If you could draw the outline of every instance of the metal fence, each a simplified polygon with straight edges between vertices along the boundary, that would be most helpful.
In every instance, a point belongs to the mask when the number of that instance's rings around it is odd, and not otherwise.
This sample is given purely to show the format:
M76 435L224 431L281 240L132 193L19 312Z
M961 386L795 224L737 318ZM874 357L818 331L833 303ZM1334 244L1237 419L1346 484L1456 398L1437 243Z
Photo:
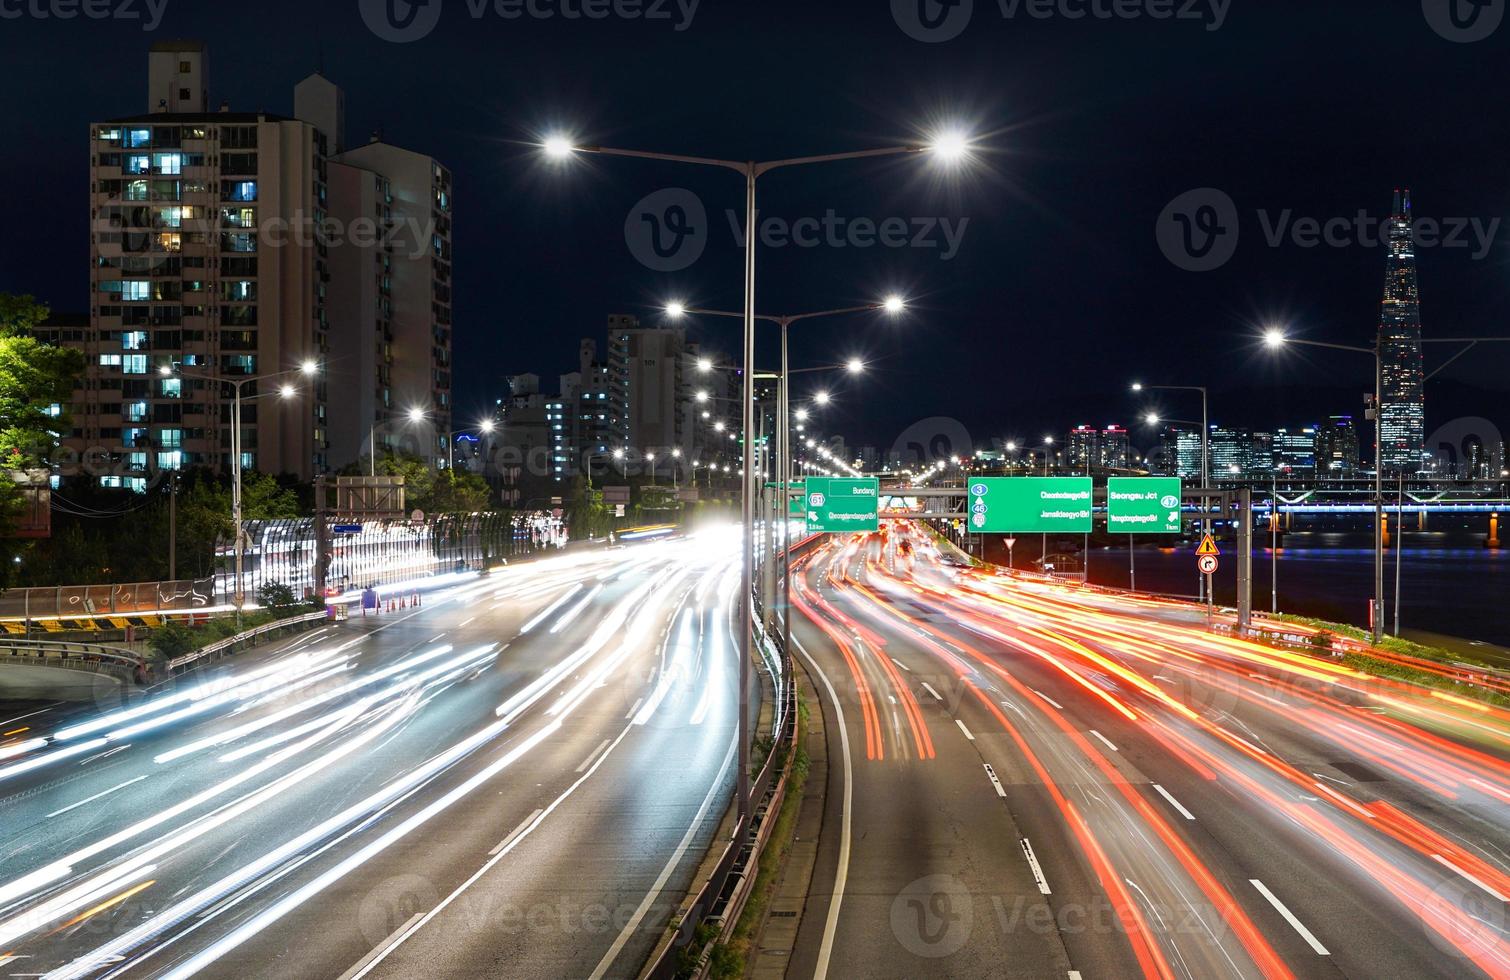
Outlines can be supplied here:
M400 583L452 572L480 569L495 561L527 555L539 550L525 516L496 513L436 515L421 522L392 520L334 521L330 524L331 559L325 578L326 586L344 591ZM315 583L316 541L314 519L298 519L246 522L247 542L244 558L244 590L253 595L266 583L289 585L298 596L312 593ZM217 543L217 559L222 572L216 577L217 595L230 596L234 589L232 542Z

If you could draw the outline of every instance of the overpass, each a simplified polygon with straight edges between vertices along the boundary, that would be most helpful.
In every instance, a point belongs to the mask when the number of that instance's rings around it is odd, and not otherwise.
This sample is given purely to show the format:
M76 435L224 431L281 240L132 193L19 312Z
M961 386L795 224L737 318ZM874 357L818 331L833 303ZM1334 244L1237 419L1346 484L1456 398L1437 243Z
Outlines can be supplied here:
M0 637L0 699L27 700L46 697L67 700L89 700L116 694L149 680L149 668L144 658L128 649L97 644L26 640Z

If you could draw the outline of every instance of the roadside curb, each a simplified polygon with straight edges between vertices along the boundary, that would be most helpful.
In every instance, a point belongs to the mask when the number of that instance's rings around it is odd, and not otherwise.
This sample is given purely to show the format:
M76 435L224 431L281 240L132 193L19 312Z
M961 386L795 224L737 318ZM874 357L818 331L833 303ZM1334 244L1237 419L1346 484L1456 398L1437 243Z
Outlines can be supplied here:
M808 758L808 772L792 838L777 878L765 916L750 936L751 955L745 975L760 980L780 980L786 976L795 947L817 860L828 786L829 758L825 721L818 690L799 658L793 657L792 662L799 677L801 690L811 693L804 745Z

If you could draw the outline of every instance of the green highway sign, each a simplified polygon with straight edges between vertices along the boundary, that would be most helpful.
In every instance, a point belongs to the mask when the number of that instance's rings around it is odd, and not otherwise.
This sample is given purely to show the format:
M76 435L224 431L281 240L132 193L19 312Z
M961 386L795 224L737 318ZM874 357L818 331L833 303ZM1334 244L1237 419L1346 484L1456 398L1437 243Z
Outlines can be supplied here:
M1089 533L1092 529L1092 480L1088 477L1018 477L1014 478L975 478L968 483L969 530L976 533Z
M808 477L806 485L807 530L811 533L837 533L875 531L879 530L879 478L848 479Z
M1122 478L1108 478L1107 527L1108 533L1147 534L1178 534L1181 530L1181 481L1178 477Z

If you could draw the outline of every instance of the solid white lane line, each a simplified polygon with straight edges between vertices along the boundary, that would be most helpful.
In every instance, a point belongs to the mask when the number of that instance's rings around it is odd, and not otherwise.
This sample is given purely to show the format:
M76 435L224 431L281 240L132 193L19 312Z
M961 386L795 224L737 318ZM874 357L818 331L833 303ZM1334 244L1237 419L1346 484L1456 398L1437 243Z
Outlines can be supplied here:
M1482 880L1448 860L1439 854L1431 854L1433 859L1455 872L1501 902L1510 902L1507 898Z
M1104 744L1112 751L1118 751L1117 746L1110 741L1097 730L1089 730L1089 734L1090 734L1099 740Z
M543 809L536 809L517 826L514 830L489 852L489 857L495 856L509 846L517 838L528 829L535 820L543 813Z
M576 768L575 773L583 773L592 763L597 756L610 744L611 739L604 739L600 745Z
M351 980L362 972L372 961L381 956L390 948L413 926L415 922L423 917L423 913L415 913L412 917L371 950L363 959L359 961L338 979L341 980Z
M927 692L936 700L942 702L944 699L932 686L925 682L922 685Z
M72 810L94 801L141 780L146 779L147 775L143 775L124 782L72 804L47 814L48 818L54 817Z
M1051 891L1041 866L1033 850L1030 841L1024 837L1020 839L1021 847L1029 863L1032 874L1042 895L1050 895Z
M824 686L834 710L840 738L844 777L838 862L833 889L814 973L814 980L826 980L832 954L839 915L846 885L851 849L853 778L851 752L842 705L829 679L795 634L792 641Z
M617 957L641 923L656 899L660 897L669 878L683 858L704 821L715 799L720 796L724 776L729 770L739 744L738 733L731 740L726 754L709 791L680 842L630 919L590 976L588 980L600 980L612 966Z
M1002 784L996 774L993 768L990 764L984 764L984 768L998 796L1003 798L1007 795Z
M1329 952L1317 939L1279 899L1259 879L1250 879L1250 883L1257 889L1311 947L1319 955L1328 956Z
M956 723L968 741L975 741L975 737L964 724L962 720L956 719Z
M1051 698L1036 689L1033 691L1042 699L1055 708L1060 710L1064 710L1062 706Z
M1193 821L1197 818L1169 793L1165 788L1158 784L1151 784L1158 793L1187 820Z

